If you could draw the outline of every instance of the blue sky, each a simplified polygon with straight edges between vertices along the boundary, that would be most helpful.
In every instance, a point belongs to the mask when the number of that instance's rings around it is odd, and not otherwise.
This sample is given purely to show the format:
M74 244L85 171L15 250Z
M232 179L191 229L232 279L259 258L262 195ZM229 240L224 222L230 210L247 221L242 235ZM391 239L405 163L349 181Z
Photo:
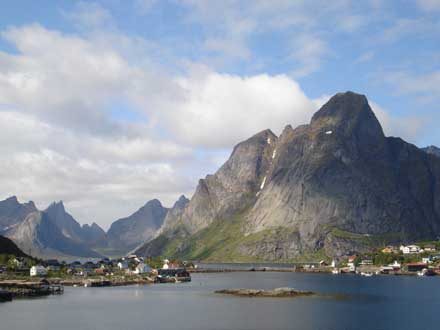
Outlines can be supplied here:
M3 152L1 196L17 195L21 200L34 199L42 209L53 200L63 199L68 209L82 222L96 221L105 227L117 217L126 215L153 198L159 198L168 206L182 193L191 195L199 178L214 171L227 157L234 144L265 128L271 128L278 134L286 124L299 125L307 122L320 105L336 92L352 90L366 95L388 135L396 135L420 146L440 143L440 133L438 129L440 90L440 0L371 1L289 1L285 0L225 1L176 0L168 1L143 0L71 1L16 1L3 1L0 14L0 109Z

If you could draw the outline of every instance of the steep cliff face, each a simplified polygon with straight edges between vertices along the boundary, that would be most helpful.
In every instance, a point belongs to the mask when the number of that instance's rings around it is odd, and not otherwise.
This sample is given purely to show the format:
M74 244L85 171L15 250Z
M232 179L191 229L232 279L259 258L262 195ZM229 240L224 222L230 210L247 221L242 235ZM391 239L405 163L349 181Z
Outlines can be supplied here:
M270 166L273 147L276 143L277 137L268 129L257 134L236 146L227 162L213 175L208 175L205 179L201 179L194 195L181 217L181 222L190 233L194 233L206 227L216 219L221 219L230 217L237 213L242 211L254 203L260 190L264 186L266 178L265 176Z
M400 139L386 137L365 96L349 92L336 94L314 115L310 123L294 129L287 125L279 138L269 131L265 131L238 145L229 159L216 174L201 180L193 197L183 213L162 230L162 234L137 251L142 254L168 254L186 257L221 258L226 255L230 258L276 260L286 260L314 254L340 255L369 249L374 245L436 238L440 233L440 158L435 157Z
M59 201L60 202L55 202L50 205L45 211L45 212L53 223L58 227L65 236L77 242L83 242L83 232L81 226L70 214L66 212L63 202Z
M209 175L204 179L200 180L194 195L184 208L175 212L170 212L157 240L151 244L147 244L139 248L136 253L153 255L160 254L166 244L162 244L163 240L173 239L177 237L182 238L195 233L207 227L217 220L232 217L236 214L242 212L256 201L259 191L265 186L265 175L270 167L273 151L277 138L270 130L265 130L236 146L227 162L213 175Z
M34 203L31 201L27 203L19 203L16 196L12 196L0 202L0 234L2 233L4 234L11 230L25 219L28 214L33 212L37 210Z
M85 246L92 247L98 242L105 239L105 232L100 226L95 223L91 225L86 224L82 226L66 211L63 202L59 201L53 203L44 211L52 222L58 227L64 236L78 243L84 244Z
M337 239L353 238L352 250L359 250L360 234L366 238L379 237L383 240L406 241L435 237L440 233L439 210L439 162L429 157L416 147L396 138L385 138L380 125L364 96L351 93L343 93L335 96L317 112L308 126L283 132L277 151L278 156L274 161L272 173L266 188L247 216L246 233L253 233L273 227L289 227L298 232L296 243L288 252L288 256L295 256L310 250L326 249L329 254L345 253L351 248L347 241L341 252Z

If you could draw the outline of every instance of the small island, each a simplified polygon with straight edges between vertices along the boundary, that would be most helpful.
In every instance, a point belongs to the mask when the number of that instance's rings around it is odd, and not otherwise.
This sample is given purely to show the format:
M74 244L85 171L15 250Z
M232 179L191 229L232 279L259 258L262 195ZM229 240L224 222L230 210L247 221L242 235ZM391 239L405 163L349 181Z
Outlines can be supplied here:
M270 290L248 289L230 289L218 290L214 293L220 294L224 294L237 296L244 297L274 297L281 298L290 297L311 296L316 294L314 292L306 291L302 291L296 290L292 288L275 288L277 289Z

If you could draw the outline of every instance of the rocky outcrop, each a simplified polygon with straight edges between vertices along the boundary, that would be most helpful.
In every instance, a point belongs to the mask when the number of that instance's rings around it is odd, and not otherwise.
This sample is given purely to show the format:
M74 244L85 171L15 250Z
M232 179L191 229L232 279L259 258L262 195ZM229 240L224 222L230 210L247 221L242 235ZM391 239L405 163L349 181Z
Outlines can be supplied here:
M277 288L272 290L250 289L228 289L218 290L214 293L221 294L230 295L242 297L264 297L279 298L309 296L315 295L315 292L305 291L301 291L290 288Z
M213 175L200 180L195 193L187 207L162 228L161 234L138 250L140 254L160 254L167 253L190 258L197 250L197 256L209 257L214 251L223 250L229 256L237 256L268 260L291 259L307 254L338 256L359 251L364 251L386 243L409 242L425 239L436 239L440 234L440 159L398 138L386 137L365 96L350 92L335 94L314 116L310 123L293 129L289 124L278 138L268 130L262 132L236 146L227 162ZM212 239L216 226L222 230L223 243ZM233 234L236 239L231 243L227 237ZM203 253L203 244L211 244ZM234 233L228 232L228 228L234 228ZM237 229L241 234L235 237Z

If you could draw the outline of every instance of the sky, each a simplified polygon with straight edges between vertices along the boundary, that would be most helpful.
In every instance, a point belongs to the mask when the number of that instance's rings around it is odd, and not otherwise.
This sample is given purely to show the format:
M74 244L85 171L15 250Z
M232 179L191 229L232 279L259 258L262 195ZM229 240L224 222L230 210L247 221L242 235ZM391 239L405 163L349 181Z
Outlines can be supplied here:
M95 222L107 229L114 220L132 213L151 199L156 198L169 208L182 193L191 198L199 178L215 171L228 157L234 145L268 127L278 135L288 123L294 127L308 122L315 111L335 93L350 90L366 95L387 135L401 137L417 146L440 145L440 107L440 0L362 1L336 0L250 0L246 1L154 0L50 1L4 0L0 8L0 199L15 195L23 202L33 200L41 210L54 201L63 200L66 208L81 224Z

